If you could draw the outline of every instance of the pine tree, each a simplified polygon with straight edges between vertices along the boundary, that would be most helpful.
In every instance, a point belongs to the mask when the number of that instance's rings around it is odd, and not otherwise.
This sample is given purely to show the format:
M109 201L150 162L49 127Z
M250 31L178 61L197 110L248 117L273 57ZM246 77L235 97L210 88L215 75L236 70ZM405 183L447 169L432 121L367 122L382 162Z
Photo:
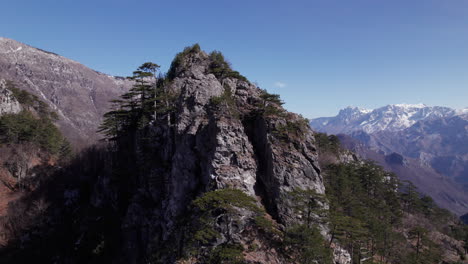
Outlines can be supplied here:
M318 217L322 216L327 212L323 208L323 204L325 203L325 199L324 195L318 194L315 190L307 189L306 190L302 189L295 189L290 193L293 203L292 207L298 215L301 215L307 227L310 227L319 220Z
M104 115L104 120L99 128L98 132L103 133L107 139L114 140L121 136L145 127L153 121L157 119L157 81L156 74L160 66L151 62L147 62L140 66L137 70L133 72L133 76L127 77L135 82L132 88L126 93L120 96L120 99L111 101L113 109Z

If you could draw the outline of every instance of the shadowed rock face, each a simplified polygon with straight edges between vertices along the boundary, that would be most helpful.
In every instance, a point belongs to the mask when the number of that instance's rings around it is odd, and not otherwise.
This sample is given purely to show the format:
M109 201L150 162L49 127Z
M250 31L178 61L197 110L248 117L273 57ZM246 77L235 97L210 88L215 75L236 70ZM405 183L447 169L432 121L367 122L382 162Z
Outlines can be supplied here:
M0 79L12 80L18 88L26 90L36 95L58 113L60 118L58 124L62 131L76 147L82 147L94 143L99 137L96 131L102 119L102 115L110 109L109 100L114 99L130 88L131 83L124 79L106 75L92 70L81 64L53 53L34 48L10 39L0 38Z

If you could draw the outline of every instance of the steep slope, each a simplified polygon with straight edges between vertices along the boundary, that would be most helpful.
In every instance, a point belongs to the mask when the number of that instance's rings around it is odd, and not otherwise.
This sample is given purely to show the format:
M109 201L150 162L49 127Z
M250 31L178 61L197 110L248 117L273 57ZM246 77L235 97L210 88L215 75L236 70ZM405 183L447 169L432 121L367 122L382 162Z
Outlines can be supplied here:
M47 105L31 94L17 89L9 90L11 85L0 79L0 195L0 218L8 214L8 206L27 194L38 185L45 176L51 174L57 168L59 162L65 160L70 153L69 144L60 133L53 123L54 113L49 110ZM4 245L5 226L0 226L0 245Z
M372 137L379 140L373 140L381 146L380 149L387 149L391 151L400 153L408 157L419 159L423 164L427 164L440 173L447 176L460 183L464 184L468 183L468 119L466 115L458 115L428 120L421 120L409 128L390 134L384 131L372 134ZM368 145L375 148L373 144Z
M417 159L405 157L397 153L393 153L386 155L373 150L363 143L358 140L343 134L338 135L343 147L352 151L358 155L362 159L366 159L375 161L387 170L395 173L399 176L401 180L408 180L415 184L421 192L431 196L438 205L451 211L458 215L462 215L468 212L468 198L463 188L458 185L450 178L437 172L429 166L423 164Z
M129 89L131 83L125 79L109 76L92 70L79 63L50 52L44 51L18 42L13 40L0 37L0 79L10 80L17 86L38 96L59 114L60 119L58 123L61 129L75 146L83 146L91 144L97 140L98 136L95 132L102 119L102 115L109 110L109 101Z
M174 61L162 89L173 107L156 108L157 118L121 135L107 149L87 151L35 192L32 197L21 201L30 205L19 208L34 207L34 201L41 197L49 206L40 213L31 215L14 228L24 234L35 232L34 236L49 241L49 249L35 250L35 241L20 241L13 232L4 254L17 263L34 258L47 262L52 259L73 263L81 262L92 263L112 262L117 263L172 263L188 257L206 264L209 259L225 257L225 251L239 252L252 263L287 263L286 256L274 249L279 237L273 230L301 222L305 216L294 209L290 193L297 189L306 189L323 196L325 191L319 169L313 134L303 117L285 111L278 100L249 82L236 72L232 71L219 53L206 54L196 45L179 54ZM5 225L23 213L12 211L9 217L2 220ZM320 231L326 236L326 225L320 224ZM342 258L346 264L346 251L342 250ZM234 263L226 260L214 263ZM322 218L314 213L314 219ZM320 207L326 208L326 204L321 203Z

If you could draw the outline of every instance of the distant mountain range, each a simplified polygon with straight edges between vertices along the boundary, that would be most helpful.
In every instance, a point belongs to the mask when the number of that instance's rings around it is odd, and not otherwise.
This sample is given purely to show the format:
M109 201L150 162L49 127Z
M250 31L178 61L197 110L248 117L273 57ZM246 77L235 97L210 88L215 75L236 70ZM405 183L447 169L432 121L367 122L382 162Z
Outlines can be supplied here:
M403 178L412 180L423 191L434 197L439 204L459 214L468 213L468 208L464 204L468 204L468 108L458 110L440 106L427 106L423 104L410 105L406 104L395 104L371 110L354 107L348 107L341 110L336 117L324 117L311 120L310 125L315 130L331 134L341 134L348 135L347 144L349 148L366 158L374 159L387 168L404 175L399 175ZM394 167L395 157L401 157L402 162L398 170ZM439 182L443 180L443 185Z
M0 79L11 80L18 88L26 90L36 95L50 106L60 117L58 124L64 133L74 145L82 147L94 143L98 138L96 131L102 119L103 114L109 110L109 101L116 98L131 87L131 82L121 77L116 77L97 72L79 63L51 52L32 47L10 39L0 37Z
M348 107L339 111L338 115L334 117L322 117L311 120L311 126L317 130L329 133L338 134L342 133L347 134L358 131L363 131L369 134L381 131L392 132L396 132L411 127L419 121L424 121L435 120L441 118L448 118L456 116L465 117L468 115L468 108L457 110L446 107L438 106L427 106L423 104L394 104L372 110L355 107Z

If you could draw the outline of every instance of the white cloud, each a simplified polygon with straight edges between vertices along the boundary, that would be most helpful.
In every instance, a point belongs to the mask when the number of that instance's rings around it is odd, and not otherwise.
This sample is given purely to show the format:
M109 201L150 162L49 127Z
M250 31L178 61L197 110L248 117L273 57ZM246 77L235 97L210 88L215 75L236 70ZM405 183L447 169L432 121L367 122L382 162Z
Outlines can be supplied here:
M274 83L274 86L278 88L283 88L287 86L287 84L283 82L278 81Z

